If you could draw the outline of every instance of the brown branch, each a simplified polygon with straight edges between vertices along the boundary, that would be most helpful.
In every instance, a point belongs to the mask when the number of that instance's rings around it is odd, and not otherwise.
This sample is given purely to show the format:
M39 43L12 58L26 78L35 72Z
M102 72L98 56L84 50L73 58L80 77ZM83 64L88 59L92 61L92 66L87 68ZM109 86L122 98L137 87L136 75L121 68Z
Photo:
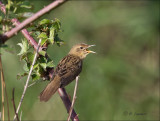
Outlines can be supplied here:
M69 111L69 115L67 121L69 121L70 120L73 109L76 98L76 94L78 85L79 76L77 76L76 79L75 87L73 97L71 106Z
M66 92L65 88L60 88L59 87L58 92L67 110L68 113L69 111L71 106L71 102L69 98L67 93ZM31 45L32 46L36 49L37 49L37 45L38 45L36 41L30 36L29 32L25 29L21 30L21 31L23 35L24 35ZM73 110L71 115L71 119L74 121L79 121L78 117L74 109ZM17 27L18 25L19 27L20 23L18 20L14 19L12 19L12 23L13 21ZM50 71L49 69L49 75L51 79L53 73L53 69L51 69ZM2 4L0 1L0 6Z
M19 118L17 113L16 112L16 108L14 98L14 91L15 89L13 87L12 94L12 101L15 114L17 118L17 121L19 121Z
M66 1L67 0L57 0L53 2L36 13L32 16L23 21L20 25L19 23L19 26L17 26L8 32L7 32L3 35L2 35L0 39L2 40L2 43L5 43L5 41L13 36L22 29L29 24L37 19L43 15L47 13L53 9L57 7ZM0 1L0 6L2 6L2 4Z
M70 108L71 106L71 102L69 98L67 93L66 92L65 88L60 88L59 87L58 92L66 108L68 113L69 113ZM74 108L71 115L71 117L72 121L79 121L78 116L75 111Z

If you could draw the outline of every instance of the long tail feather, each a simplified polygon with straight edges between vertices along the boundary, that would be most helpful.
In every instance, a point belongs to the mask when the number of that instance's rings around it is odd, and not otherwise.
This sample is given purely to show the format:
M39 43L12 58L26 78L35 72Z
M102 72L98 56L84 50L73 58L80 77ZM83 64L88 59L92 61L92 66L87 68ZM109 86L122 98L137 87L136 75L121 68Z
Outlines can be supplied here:
M45 101L46 103L57 90L60 86L60 80L59 79L55 77L54 80L52 80L40 94L40 101Z

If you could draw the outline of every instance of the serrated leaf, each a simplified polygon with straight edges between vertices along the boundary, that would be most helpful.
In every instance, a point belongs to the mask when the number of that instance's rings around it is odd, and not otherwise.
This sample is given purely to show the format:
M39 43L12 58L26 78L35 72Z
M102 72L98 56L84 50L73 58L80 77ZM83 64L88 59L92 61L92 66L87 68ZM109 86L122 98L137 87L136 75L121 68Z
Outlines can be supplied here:
M54 42L54 35L55 31L54 27L51 27L50 30L49 37L49 41L52 45Z
M21 50L19 54L16 55L22 55L26 53L29 48L28 45L27 40L23 39L25 40L22 40L22 43L18 43L17 46L18 44L21 48Z
M44 19L39 22L40 25L52 23L51 22L49 19Z
M18 74L17 76L17 80L19 80L25 76L29 75L27 74L29 73L24 73L22 74Z
M49 61L51 62L48 62L46 66L49 67L54 67L55 65L54 66L53 61Z

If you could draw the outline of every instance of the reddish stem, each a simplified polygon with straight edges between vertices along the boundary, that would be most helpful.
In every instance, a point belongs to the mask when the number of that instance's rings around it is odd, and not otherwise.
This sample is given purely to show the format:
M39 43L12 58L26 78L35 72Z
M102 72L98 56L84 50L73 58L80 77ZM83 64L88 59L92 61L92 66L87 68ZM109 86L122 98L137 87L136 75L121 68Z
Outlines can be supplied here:
M69 113L71 105L71 101L70 100L67 93L66 92L65 88L60 88L59 87L58 92L66 108L68 113ZM73 108L71 116L72 121L79 121L78 116Z
M28 41L34 48L36 51L38 47L38 46L37 42L31 37L29 33L26 29L22 29L21 31L24 36ZM20 22L15 18L10 21L16 26L19 26L20 24ZM41 48L40 46L39 51L43 49Z

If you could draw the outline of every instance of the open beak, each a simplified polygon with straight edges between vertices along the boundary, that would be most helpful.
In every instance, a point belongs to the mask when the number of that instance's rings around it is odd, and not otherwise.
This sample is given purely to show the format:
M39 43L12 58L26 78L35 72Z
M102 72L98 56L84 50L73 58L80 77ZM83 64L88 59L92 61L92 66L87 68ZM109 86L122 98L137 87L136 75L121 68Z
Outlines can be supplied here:
M87 49L96 45L89 45L86 50L88 53L97 53L95 52Z

